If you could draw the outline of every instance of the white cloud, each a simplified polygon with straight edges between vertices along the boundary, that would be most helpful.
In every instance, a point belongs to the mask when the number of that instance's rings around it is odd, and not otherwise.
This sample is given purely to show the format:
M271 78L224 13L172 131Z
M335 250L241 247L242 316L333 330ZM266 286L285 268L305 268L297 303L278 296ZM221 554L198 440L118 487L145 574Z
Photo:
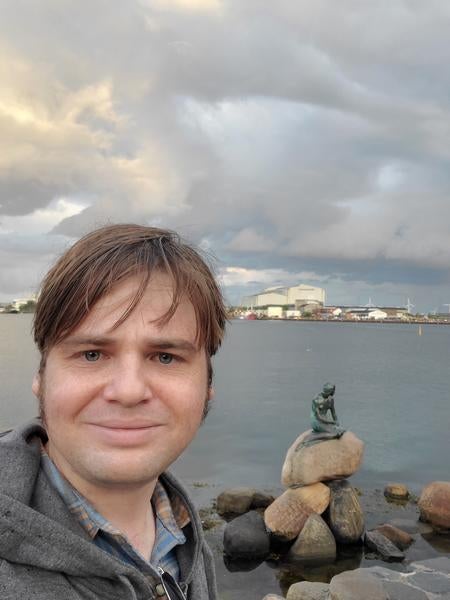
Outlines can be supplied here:
M400 269L411 284L431 279L436 290L448 278L450 255L450 162L449 42L450 10L443 0L421 3L365 3L295 2L262 3L258 0L136 0L111 5L105 14L104 2L74 5L44 1L38 6L6 1L2 6L0 64L0 194L1 251L6 265L18 260L6 231L25 232L21 243L28 244L27 262L42 266L52 252L38 237L50 231L74 237L102 222L128 220L170 226L199 241L229 265L248 267L248 274L226 274L238 285L252 286L251 281L276 282L302 271L333 277L339 269L345 279L357 279L365 271L368 285L377 278L395 281Z
M319 282L327 279L313 272L290 272L284 269L252 269L240 267L234 267L230 266L220 270L219 277L222 284L227 287L236 286L254 286L262 285L266 287L273 285L295 285L307 281L312 281Z

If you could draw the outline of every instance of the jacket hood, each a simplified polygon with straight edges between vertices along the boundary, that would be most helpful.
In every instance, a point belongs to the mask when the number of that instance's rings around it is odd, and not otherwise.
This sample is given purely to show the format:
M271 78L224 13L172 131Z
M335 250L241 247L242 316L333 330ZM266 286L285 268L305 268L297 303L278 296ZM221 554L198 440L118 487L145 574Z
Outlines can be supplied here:
M46 433L39 419L0 436L0 557L10 562L66 574L73 577L94 578L118 579L127 578L136 589L149 584L135 567L124 564L96 546L73 516L40 468L40 440L47 441ZM172 476L167 474L161 477L170 492L181 495L190 513L194 540L190 558L180 565L182 579L188 584L201 553L201 524L183 489Z

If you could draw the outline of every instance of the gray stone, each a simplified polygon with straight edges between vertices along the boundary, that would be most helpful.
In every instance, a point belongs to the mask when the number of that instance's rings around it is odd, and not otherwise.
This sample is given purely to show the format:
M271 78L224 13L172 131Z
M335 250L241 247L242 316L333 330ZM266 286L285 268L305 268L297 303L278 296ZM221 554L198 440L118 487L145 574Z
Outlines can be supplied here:
M387 593L381 581L367 570L357 569L353 571L347 571L333 577L330 583L330 600L389 600Z
M270 549L270 538L261 515L255 511L252 511L236 518L227 524L224 533L224 550L227 555L231 557L248 558L262 558L268 556Z
M264 596L263 600L284 600L284 598L283 597L276 594L267 594L269 595Z
M427 592L438 594L450 593L450 579L441 573L435 572L418 572L408 577L408 582L418 587Z
M391 570L393 569L383 567L378 565L368 568L361 568L361 571L368 571L373 575L383 580L396 581L401 581L403 576L402 572Z
M437 571L446 574L450 576L450 558L442 556L434 558L427 559L420 561L416 561L411 564L411 568L416 569Z
M302 530L288 553L288 560L295 562L299 561L320 563L318 562L334 562L336 555L336 541L331 531L323 519L318 515L313 513L308 518Z
M248 511L253 501L254 495L258 492L254 488L242 487L238 487L236 488L230 488L223 491L217 498L217 512L220 514L234 513L235 514L242 514Z
M377 531L370 531L365 533L365 543L367 547L375 551L385 560L389 562L400 561L404 560L405 556L386 536Z
M386 581L383 585L388 594L390 600L428 600L428 596L422 590L397 582Z
M328 584L303 581L291 585L286 596L286 600L325 600L328 598L329 586Z
M347 544L355 543L359 541L364 531L364 516L357 494L347 480L330 482L329 484L331 495L328 513L328 523L338 543Z

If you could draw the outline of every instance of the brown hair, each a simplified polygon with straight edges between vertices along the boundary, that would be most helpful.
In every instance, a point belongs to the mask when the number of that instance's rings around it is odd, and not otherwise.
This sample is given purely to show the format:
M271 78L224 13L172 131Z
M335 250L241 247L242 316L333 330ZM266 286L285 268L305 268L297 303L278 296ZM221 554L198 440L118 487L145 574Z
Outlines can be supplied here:
M64 339L81 323L98 300L107 294L119 282L137 274L141 279L137 292L115 326L125 321L141 299L153 271L157 270L169 274L173 280L174 292L172 303L167 312L158 320L162 324L168 322L175 312L182 297L187 297L194 307L197 323L197 342L204 347L209 357L215 354L223 338L226 321L226 312L221 292L210 267L197 250L183 240L174 231L132 224L118 224L100 228L83 237L61 256L43 280L33 323L34 340L41 354L40 371L44 368L47 354L50 348ZM212 372L208 360L211 378Z

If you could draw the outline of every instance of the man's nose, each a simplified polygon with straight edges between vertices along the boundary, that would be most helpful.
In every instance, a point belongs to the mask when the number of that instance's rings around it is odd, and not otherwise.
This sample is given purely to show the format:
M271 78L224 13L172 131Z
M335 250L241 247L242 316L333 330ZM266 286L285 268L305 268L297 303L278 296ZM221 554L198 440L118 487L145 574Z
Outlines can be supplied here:
M150 399L152 395L151 387L148 375L148 369L145 368L145 361L137 357L124 357L123 359L117 360L111 366L110 373L104 389L105 398L109 401L114 401L126 406L131 406Z

